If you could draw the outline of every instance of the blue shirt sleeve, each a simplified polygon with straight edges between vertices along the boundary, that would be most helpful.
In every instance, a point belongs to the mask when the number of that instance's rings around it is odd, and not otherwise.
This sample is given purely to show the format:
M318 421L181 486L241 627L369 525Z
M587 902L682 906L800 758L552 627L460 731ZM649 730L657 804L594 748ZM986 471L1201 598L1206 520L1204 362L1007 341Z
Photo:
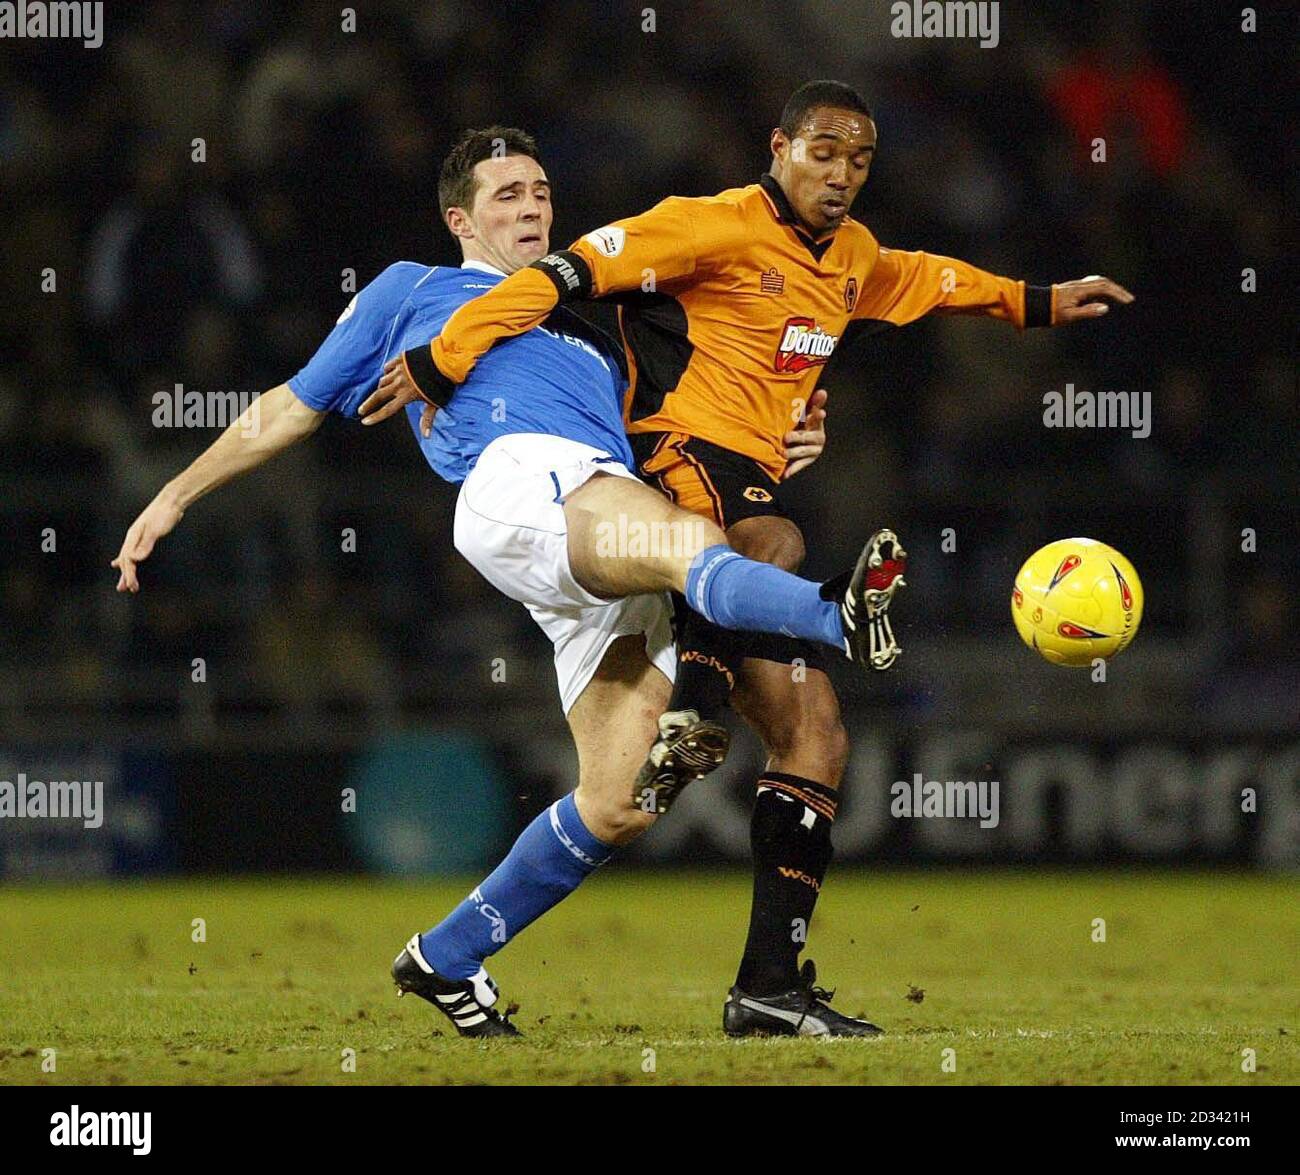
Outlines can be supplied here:
M389 267L353 298L311 360L288 381L289 387L304 404L318 411L332 411L354 416L358 406L376 387L381 376L386 347L397 325L397 319L415 284L430 272L427 267L400 261Z

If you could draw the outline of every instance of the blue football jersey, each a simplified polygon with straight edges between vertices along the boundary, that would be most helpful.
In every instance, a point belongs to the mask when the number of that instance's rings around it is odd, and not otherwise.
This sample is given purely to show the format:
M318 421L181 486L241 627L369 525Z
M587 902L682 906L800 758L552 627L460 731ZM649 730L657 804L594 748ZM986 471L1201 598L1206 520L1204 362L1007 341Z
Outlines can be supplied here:
M569 438L600 449L632 468L633 460L622 423L622 399L626 384L616 343L568 310L559 307L543 324L522 335L498 343L479 360L468 380L457 388L448 405L437 412L432 437L421 438L417 426L424 406L420 401L407 407L408 418L427 460L438 474L450 482L462 482L487 444L499 436L516 433L541 433ZM473 267L448 268L398 261L356 295L311 360L288 382L291 389L308 407L356 418L358 406L375 390L388 358L432 340L459 306L495 286L505 275Z

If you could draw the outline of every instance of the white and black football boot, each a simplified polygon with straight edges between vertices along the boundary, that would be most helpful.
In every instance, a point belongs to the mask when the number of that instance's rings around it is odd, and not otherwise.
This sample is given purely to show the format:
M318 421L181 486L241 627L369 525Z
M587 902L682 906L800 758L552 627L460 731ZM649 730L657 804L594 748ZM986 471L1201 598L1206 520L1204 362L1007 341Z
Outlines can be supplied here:
M499 989L483 968L467 980L447 979L436 972L421 954L418 933L407 944L394 961L391 972L400 996L409 992L428 1001L451 1021L459 1035L467 1037L517 1037L522 1035L507 1017L497 1011L494 1005L499 1001Z
M871 536L864 547L852 572L827 582L822 589L823 598L839 600L847 655L855 662L878 671L889 670L901 652L892 632L888 611L896 591L905 585L906 553L892 530L882 529Z
M778 1035L828 1037L865 1037L882 1035L884 1030L867 1021L843 1015L827 1006L835 993L815 986L816 970L812 960L805 960L798 985L780 995L762 998L749 995L736 986L731 989L724 1007L723 1022L724 1032L732 1037Z
M710 719L703 719L694 708L666 712L659 718L659 734L634 782L632 795L633 803L643 811L662 814L668 811L676 797L686 785L714 771L723 763L729 750L730 734L725 725Z

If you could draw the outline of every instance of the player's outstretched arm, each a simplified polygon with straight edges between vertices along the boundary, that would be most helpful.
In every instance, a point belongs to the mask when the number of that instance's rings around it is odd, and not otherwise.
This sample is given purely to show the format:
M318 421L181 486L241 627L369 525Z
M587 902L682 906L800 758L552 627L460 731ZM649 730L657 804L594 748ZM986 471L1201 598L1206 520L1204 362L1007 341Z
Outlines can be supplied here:
M160 538L171 532L192 503L215 488L252 469L317 430L325 415L304 405L285 383L262 394L188 467L164 486L129 528L117 557L109 564L120 571L117 592L138 592L137 564L147 558Z
M1112 280L1097 275L1051 286L1036 286L990 273L957 259L939 255L881 248L878 260L853 311L854 319L870 319L902 326L930 313L983 315L1011 322L1019 328L1055 326L1095 318L1107 312L1108 303L1129 304L1135 296Z

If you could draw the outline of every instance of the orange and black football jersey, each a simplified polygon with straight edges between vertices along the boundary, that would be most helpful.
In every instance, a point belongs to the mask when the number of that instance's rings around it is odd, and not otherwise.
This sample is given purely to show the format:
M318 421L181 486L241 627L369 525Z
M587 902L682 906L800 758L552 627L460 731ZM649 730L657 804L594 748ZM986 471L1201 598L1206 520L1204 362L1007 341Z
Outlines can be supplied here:
M1022 327L1051 321L1051 288L1030 287L1028 311L1026 283L992 275L954 258L882 248L867 227L850 218L818 241L805 234L777 181L766 175L759 183L701 198L669 197L641 215L614 222L503 281L493 290L458 309L432 347L433 364L454 383L463 380L475 361L496 339L534 327L562 297L581 296L615 300L630 373L623 414L628 433L682 433L750 457L778 480L785 469L783 435L796 425L824 367L852 322L869 319L901 326L931 312L990 315Z

